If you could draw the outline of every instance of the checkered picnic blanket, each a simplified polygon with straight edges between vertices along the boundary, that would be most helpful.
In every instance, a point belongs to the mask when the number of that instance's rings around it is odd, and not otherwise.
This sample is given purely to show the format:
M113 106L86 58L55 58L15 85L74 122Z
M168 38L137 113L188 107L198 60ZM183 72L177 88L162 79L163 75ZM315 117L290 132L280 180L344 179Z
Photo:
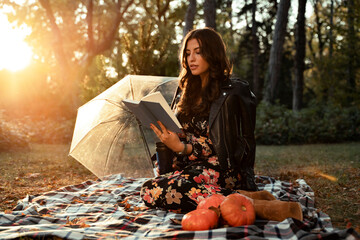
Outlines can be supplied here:
M300 178L294 183L285 182L262 176L257 176L257 183L260 190L265 189L281 200L288 201L297 201L301 203L305 219L303 222L289 218L281 222L257 220L254 225L235 227L219 228L207 231L183 231L179 223L183 215L158 209L151 209L144 206L139 195L141 185L147 179L141 178L126 178L120 175L111 175L102 180L94 181L87 181L81 184L63 187L57 190L34 196L28 196L19 202L12 212L0 212L0 239L11 239L23 237L38 238L58 237L65 239L100 239L104 238L147 239L153 238L158 239L166 238L179 239L276 239L359 239L358 233L352 229L341 230L333 229L330 217L314 208L314 193L308 184Z

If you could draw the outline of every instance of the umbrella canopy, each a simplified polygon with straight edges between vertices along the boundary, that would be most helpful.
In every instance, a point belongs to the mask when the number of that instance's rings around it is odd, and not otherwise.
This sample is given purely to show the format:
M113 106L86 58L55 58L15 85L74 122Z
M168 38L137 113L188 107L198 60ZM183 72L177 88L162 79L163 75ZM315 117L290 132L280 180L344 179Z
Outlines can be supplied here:
M156 136L148 126L142 127L135 117L122 102L123 99L139 100L148 94L157 91L161 92L169 104L178 85L178 81L176 77L145 76L133 75L128 75L106 90L79 108L70 149L70 155L81 163L99 178L112 174L121 173L127 177L154 177L153 168L149 155L155 152L155 148Z

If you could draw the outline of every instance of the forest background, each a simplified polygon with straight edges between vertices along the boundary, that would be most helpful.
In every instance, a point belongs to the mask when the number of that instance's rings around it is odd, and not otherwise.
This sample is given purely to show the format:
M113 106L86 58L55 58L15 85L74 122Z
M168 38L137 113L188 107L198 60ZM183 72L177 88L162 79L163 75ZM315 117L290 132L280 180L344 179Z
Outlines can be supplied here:
M26 40L34 53L31 65L21 71L13 72L6 70L0 71L0 119L0 150L25 146L30 142L70 142L77 108L121 79L128 74L146 75L177 76L179 72L178 51L183 35L192 28L209 26L221 33L226 43L234 74L249 83L258 100L256 134L257 144L292 144L358 141L360 136L359 52L360 2L353 0L324 0L272 1L248 0L244 1L218 0L189 1L153 0L82 0L78 1L66 0L56 1L44 0L13 1L8 0L0 2L0 8L5 9L9 20L19 25L25 24L32 29Z

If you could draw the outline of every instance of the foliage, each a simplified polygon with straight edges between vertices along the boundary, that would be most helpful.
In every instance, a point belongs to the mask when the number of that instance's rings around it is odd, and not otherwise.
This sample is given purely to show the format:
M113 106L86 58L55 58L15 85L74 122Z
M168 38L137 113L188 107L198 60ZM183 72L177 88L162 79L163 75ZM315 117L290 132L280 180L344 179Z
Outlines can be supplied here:
M71 141L74 125L74 120L58 119L47 118L33 119L28 116L12 116L4 111L0 111L0 152L5 151L15 151L28 149L31 143L38 143L57 144L68 143Z
M118 81L117 77L119 73L114 72L114 69L110 67L107 68L108 63L110 60L103 55L98 55L94 60L90 66L89 66L87 75L86 75L81 83L82 90L81 95L82 102L86 102L98 95L100 93L104 91Z
M29 137L22 129L18 127L20 125L19 124L12 122L8 122L4 120L3 111L0 111L0 152L3 151L9 151L21 149L28 149L29 147Z
M308 47L306 56L306 60L308 69L305 73L305 84L307 88L313 92L313 97L319 101L335 103L345 107L360 103L359 85L360 85L358 74L360 67L360 60L359 62L360 51L358 46L359 40L359 34L350 35L349 24L349 19L354 20L354 31L358 33L360 26L360 1L354 1L353 13L350 17L348 1L334 1L334 12L332 17L331 14L330 1L320 0L311 2L314 8L317 7L318 13L311 16L307 21L308 28L307 35ZM350 84L350 72L353 71L356 79L354 84ZM333 26L330 21L331 16L333 20ZM351 64L352 70L349 69Z
M314 103L309 107L298 112L294 112L281 105L271 105L261 101L257 110L256 139L258 144L296 144L319 143L330 143L350 141L360 141L360 109L356 106L344 108L338 106L319 104Z
M181 23L181 16L184 15L185 7L181 4L173 8L166 4L155 4L148 0L143 0L135 3L136 8L129 9L129 14L125 16L125 20L120 25L121 32L118 37L114 42L114 47L112 51L108 51L101 55L96 57L93 62L89 67L86 75L82 83L83 90L82 92L83 100L88 100L97 95L123 77L128 74L164 76L177 76L179 68L177 57L179 42L176 38L176 29ZM109 75L110 70L114 75Z
M124 51L128 57L127 68L128 73L132 74L151 75L155 75L176 76L178 72L177 55L176 55L179 43L175 38L176 34L175 29L177 24L180 24L179 17L176 16L178 8L172 9L167 5L152 5L151 1L143 0L138 6L137 10L132 14L132 18L128 20L124 26L127 32L122 36L121 41ZM144 14L135 14L142 10Z

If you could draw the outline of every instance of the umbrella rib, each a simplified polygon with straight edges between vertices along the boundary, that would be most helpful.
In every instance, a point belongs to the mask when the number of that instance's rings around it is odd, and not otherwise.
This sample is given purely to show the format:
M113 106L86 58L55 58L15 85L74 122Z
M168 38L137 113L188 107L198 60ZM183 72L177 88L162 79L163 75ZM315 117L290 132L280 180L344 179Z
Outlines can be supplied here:
M97 124L90 129L81 139L72 150L69 154L70 156L71 154L71 153L75 151L76 148L80 145L93 129L103 124L109 123L111 122L118 121L118 119L114 119L112 120L104 121Z
M170 80L167 80L158 85L152 89L149 93L149 94L157 90L160 86L164 85L169 82L174 80L172 79L168 79Z
M130 88L132 96L132 100L136 99L134 97L133 87L132 84L132 80L130 77L129 85L130 83Z
M112 149L112 148L115 143L114 139L117 137L120 132L131 123L130 118L131 120L131 116L129 119L127 119L121 128L117 130L116 134L114 135L113 140L112 140L110 145L109 150L107 153L105 166L107 166L110 154L110 149Z
M119 107L121 107L123 106L119 104L119 103L109 99L103 99L106 101L115 105Z

